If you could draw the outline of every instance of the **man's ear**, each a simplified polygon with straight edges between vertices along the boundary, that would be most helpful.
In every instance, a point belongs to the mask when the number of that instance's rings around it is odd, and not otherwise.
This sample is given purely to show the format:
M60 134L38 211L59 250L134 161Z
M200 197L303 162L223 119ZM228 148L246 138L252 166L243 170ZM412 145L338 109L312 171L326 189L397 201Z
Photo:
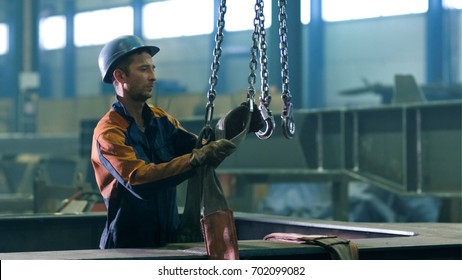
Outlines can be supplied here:
M114 79L120 83L123 83L125 80L126 75L125 74L121 69L116 69L113 71L113 75Z

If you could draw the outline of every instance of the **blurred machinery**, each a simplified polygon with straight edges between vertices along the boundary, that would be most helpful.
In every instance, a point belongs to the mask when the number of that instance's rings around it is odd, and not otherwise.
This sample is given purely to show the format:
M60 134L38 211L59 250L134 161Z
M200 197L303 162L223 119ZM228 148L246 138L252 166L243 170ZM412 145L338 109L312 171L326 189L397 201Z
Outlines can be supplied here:
M340 94L346 96L358 96L364 94L372 93L381 97L381 104L387 104L398 103L394 99L398 90L403 92L397 96L406 96L408 92L404 89L412 85L414 88L411 94L415 96L413 93L417 92L426 100L431 101L454 100L460 100L462 96L462 84L451 84L447 85L439 84L418 85L413 77L409 75L399 75L395 76L395 83L392 85L385 85L381 83L371 83L367 78L361 78L364 86L340 91Z
M340 221L348 221L348 183L354 181L366 182L405 196L429 196L440 197L452 202L448 213L450 221L460 223L461 176L461 120L462 104L459 99L450 101L412 102L366 108L313 110L298 110L293 116L297 120L298 132L292 140L287 140L280 130L276 129L272 137L265 141L249 136L236 153L230 156L218 169L220 174L234 175L238 187L237 201L248 206L253 201L251 189L258 183L297 182L328 182L332 184L331 196L335 221L323 221L315 224L296 218L277 218L254 214L237 214L236 219L242 258L322 258L324 252L312 248L288 245L273 247L261 240L262 235L275 231L308 233L319 232L354 238L364 259L381 259L390 255L393 259L408 258L460 258L460 224L368 224L366 228ZM82 122L81 135L61 135L57 136L31 135L27 136L5 135L0 139L3 155L1 169L12 184L2 190L2 208L20 204L18 200L10 199L20 191L26 194L21 203L28 204L23 210L43 212L33 215L0 216L2 235L1 252L11 252L49 250L76 250L96 248L105 217L103 210L92 192L88 155L93 127L97 121ZM189 244L158 251L140 252L124 252L124 256L157 258L176 257L202 259L205 253ZM100 251L88 250L86 255L81 251L70 251L59 258L97 258ZM192 131L199 131L203 124L203 118L182 120L183 126ZM18 161L24 153L37 155L37 160ZM47 255L42 253L31 257L39 258ZM6 258L15 255L2 255ZM17 255L23 258L30 255Z
M237 206L246 211L255 211L251 189L246 187L259 183L310 182L332 182L333 217L338 220L348 220L348 181L363 181L403 195L430 195L456 201L456 205L460 205L461 165L461 101L419 102L353 109L299 110L295 115L300 130L292 140L287 140L278 128L270 139L263 141L250 135L236 153L227 159L218 170L222 174L233 174L239 187L235 194ZM18 213L33 212L33 185L40 169L42 177L48 185L62 185L72 189L73 193L82 190L79 182L87 183L90 191L96 190L89 158L92 130L96 120L82 121L81 135L48 135L32 134L27 136L14 134L2 135L0 142L3 151L0 169L3 176L1 212L14 212ZM200 131L203 125L203 118L195 118L182 121L184 126L192 131ZM448 221L460 221L460 211L448 211Z

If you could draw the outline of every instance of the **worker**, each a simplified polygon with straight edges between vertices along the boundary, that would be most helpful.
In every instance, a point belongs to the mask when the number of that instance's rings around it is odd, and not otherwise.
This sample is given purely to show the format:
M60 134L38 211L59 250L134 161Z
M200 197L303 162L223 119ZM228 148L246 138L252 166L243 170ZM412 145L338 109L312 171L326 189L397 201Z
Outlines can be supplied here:
M175 241L175 236L180 220L176 202L176 186L193 175L196 168L205 165L217 166L237 148L230 140L221 139L195 149L197 136L183 128L178 120L161 108L147 104L147 100L152 97L152 91L156 79L153 56L159 52L159 47L146 45L139 37L130 35L116 38L105 45L100 53L98 62L103 82L113 84L116 95L111 108L99 121L94 130L91 158L97 184L107 207L107 218L100 242L100 249L115 248L155 248Z

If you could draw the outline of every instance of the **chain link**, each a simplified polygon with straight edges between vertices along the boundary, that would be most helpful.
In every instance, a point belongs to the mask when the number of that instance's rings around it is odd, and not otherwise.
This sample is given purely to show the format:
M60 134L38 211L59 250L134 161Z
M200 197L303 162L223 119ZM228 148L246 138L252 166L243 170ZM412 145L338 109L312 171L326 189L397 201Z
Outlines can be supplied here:
M249 95L253 100L255 93L253 86L256 78L255 72L257 68L257 58L258 50L260 53L260 63L261 93L259 109L263 119L265 120L265 130L261 130L255 133L259 139L267 139L272 135L275 126L273 117L269 107L271 100L271 95L269 94L268 75L268 68L267 51L265 23L264 8L264 0L256 0L255 9L254 30L252 37L253 44L251 50L251 54L252 56L250 64L251 72L249 76Z
M223 31L225 26L225 21L224 19L226 11L226 0L221 0L219 8L219 15L217 21L217 32L215 36L215 46L213 50L213 60L211 66L211 75L209 79L210 88L207 93L208 101L206 105L205 124L198 137L199 138L197 143L201 144L205 141L207 143L214 140L214 131L212 125L213 114L214 106L214 101L216 97L216 86L218 82L218 72L220 68L220 59L222 52L221 44L222 44L224 37Z
M255 8L254 29L252 36L251 59L249 65L250 71L248 79L248 99L253 112L253 102L255 98L255 93L256 73L258 66L258 54L260 51L260 73L261 83L260 112L266 124L265 131L259 131L255 134L261 139L268 139L272 134L275 126L273 117L270 109L271 97L269 93L268 76L268 67L265 23L264 8L264 0L256 0ZM278 0L279 12L280 55L282 84L282 90L283 110L281 116L282 120L283 132L286 137L291 139L295 132L295 125L292 112L291 95L289 89L288 45L287 40L286 8L287 0ZM216 86L218 82L218 73L220 66L220 59L222 52L221 44L222 44L224 37L223 31L225 26L226 0L220 0L219 15L217 22L217 32L215 36L215 46L213 52L213 60L211 66L212 72L209 81L210 87L207 94L208 101L206 107L206 112L205 119L206 127L211 127L211 122L213 115L214 101L216 97Z
M251 59L249 63L250 72L248 78L249 87L248 88L248 99L252 101L254 101L255 97L255 90L254 86L256 82L256 72L258 65L258 59L257 61L258 52L259 44L258 46L259 38L259 25L258 12L259 8L257 7L258 3L255 6L255 13L256 15L254 21L254 30L252 34L252 44L250 52L251 54ZM254 102L249 102L252 103Z
M266 32L264 22L265 22L264 9L264 4L263 0L259 0L259 5L260 3L258 14L258 21L260 37L259 44L260 58L261 72L260 70L261 78L261 93L262 91L261 102L266 106L264 107L269 107L271 100L271 96L269 95L268 74L268 66L267 51L266 36ZM258 8L258 5L255 6Z
M219 16L217 22L217 32L215 36L215 46L213 52L213 60L211 66L211 76L209 80L210 87L207 94L208 101L206 107L206 112L205 119L206 125L210 125L211 121L213 117L213 111L214 105L213 103L216 97L216 86L218 82L218 73L220 66L220 59L222 52L221 44L222 44L224 37L223 31L225 26L225 22L224 18L226 13L226 0L221 0L219 8Z
M289 78L288 55L287 30L287 25L286 21L287 19L286 8L287 0L278 0L279 14L278 16L279 20L280 49L281 76L282 80L282 93L283 107L281 115L282 120L283 132L286 138L291 139L293 138L295 131L295 121L294 123L292 108L293 110L293 105L291 102L292 97L290 93L289 86Z

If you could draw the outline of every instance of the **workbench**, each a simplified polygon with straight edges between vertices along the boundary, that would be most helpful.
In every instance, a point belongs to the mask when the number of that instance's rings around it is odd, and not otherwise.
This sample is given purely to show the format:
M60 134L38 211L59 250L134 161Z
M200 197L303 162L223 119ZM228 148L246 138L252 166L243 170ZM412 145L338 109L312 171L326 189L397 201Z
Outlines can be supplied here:
M462 260L462 225L458 223L357 223L337 221L311 220L236 212L235 216L239 245L240 259L246 260L294 259L323 260L329 259L329 255L323 248L313 245L268 241L262 239L265 235L275 232L301 233L308 235L319 234L334 235L349 240L357 245L360 260L395 260L400 259L419 260L423 259L436 260ZM0 259L5 260L22 259L72 259L76 260L115 259L125 260L140 259L152 260L169 259L184 259L193 260L208 259L203 242L185 243L173 243L161 248L151 249L117 249L101 250L97 248L100 234L105 217L103 214L89 214L87 215L55 215L28 217L0 217L0 226L2 230L0 234Z

